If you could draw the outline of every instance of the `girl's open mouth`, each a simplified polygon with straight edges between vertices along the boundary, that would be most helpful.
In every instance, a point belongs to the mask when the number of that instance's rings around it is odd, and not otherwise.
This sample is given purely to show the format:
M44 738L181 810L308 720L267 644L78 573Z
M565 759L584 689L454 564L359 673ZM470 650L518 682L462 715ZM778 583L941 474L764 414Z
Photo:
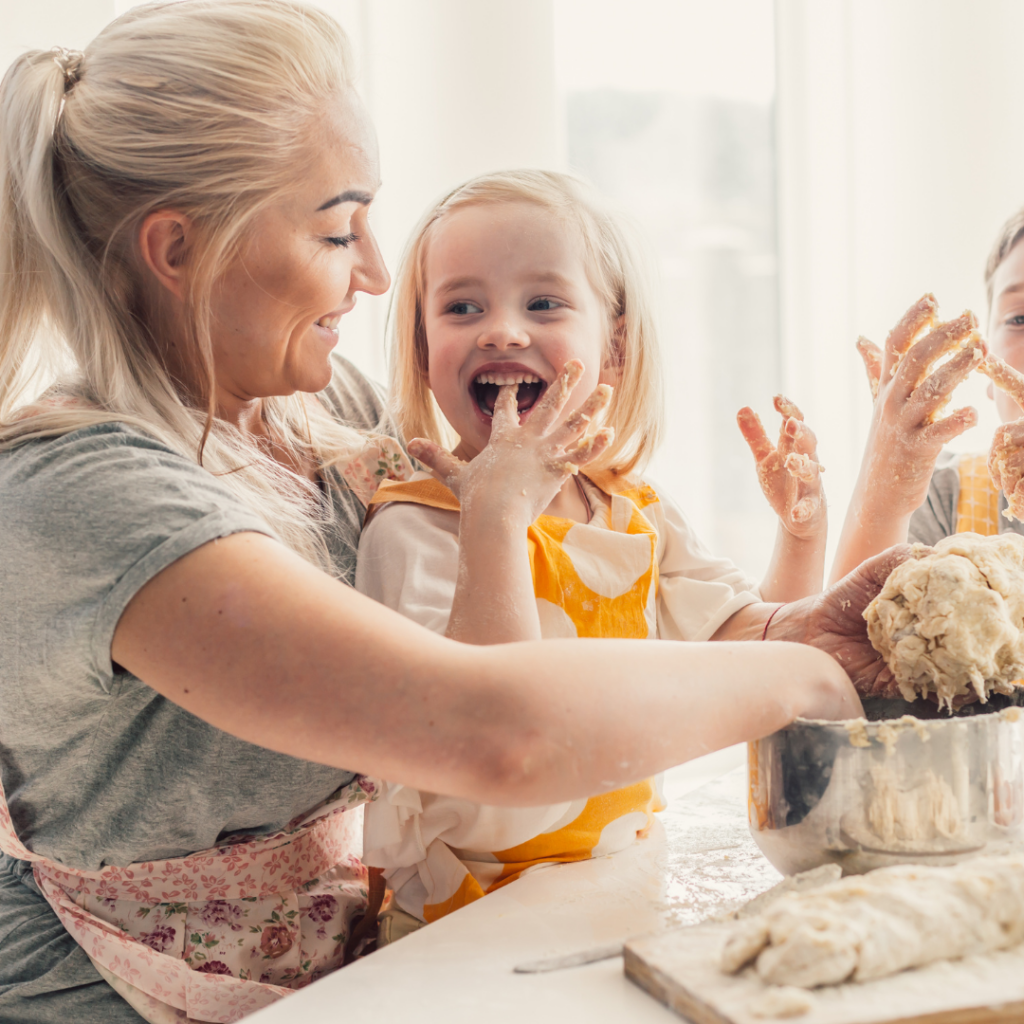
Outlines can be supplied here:
M485 415L492 417L500 386L517 385L517 407L520 414L531 409L547 388L547 383L535 375L519 371L511 371L501 372L491 371L478 374L472 382L471 389L478 406Z

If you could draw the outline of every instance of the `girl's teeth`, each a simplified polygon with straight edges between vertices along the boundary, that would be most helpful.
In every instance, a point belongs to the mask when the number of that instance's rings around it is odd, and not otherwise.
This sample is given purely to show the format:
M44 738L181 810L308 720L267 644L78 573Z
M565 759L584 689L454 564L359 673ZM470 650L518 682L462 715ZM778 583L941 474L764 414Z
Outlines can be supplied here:
M535 375L519 373L481 373L474 379L474 383L489 384L501 386L526 383L527 384L540 383L541 379Z
M334 316L325 316L316 321L317 325L330 330L336 329L341 318L342 317L336 315Z

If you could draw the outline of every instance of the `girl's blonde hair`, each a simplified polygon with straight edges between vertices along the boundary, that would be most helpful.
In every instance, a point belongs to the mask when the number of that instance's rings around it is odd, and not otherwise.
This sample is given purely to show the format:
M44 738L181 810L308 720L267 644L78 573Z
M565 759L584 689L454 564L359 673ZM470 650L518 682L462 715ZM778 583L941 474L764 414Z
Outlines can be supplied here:
M347 39L339 26L323 12L290 0L184 0L139 6L112 23L81 53L30 50L15 61L0 84L0 448L113 420L132 425L203 465L267 522L285 543L319 566L330 565L321 529L326 513L310 498L311 484L257 448L252 439L214 416L214 377L210 327L213 284L237 252L255 215L288 194L309 156L313 122L352 85L352 68ZM186 338L178 339L197 378L186 387L169 376L143 315L134 235L148 213L169 206L189 216L197 232L190 250ZM329 466L364 444L361 435L335 421L317 401L297 395L264 399L264 417L276 444ZM45 377L86 400L85 408L52 402L18 419L17 408L32 400Z
M615 439L597 467L623 475L644 465L657 446L662 427L663 409L659 350L650 287L650 272L636 239L591 186L570 175L534 170L517 170L481 175L454 189L427 212L411 235L397 275L392 311L390 397L401 433L407 438L422 436L450 446L455 435L437 405L428 383L428 355L423 313L425 251L433 226L457 209L499 203L530 203L551 212L576 233L584 249L590 283L607 308L612 349L608 357L619 367L619 381L603 422L615 428ZM624 327L616 332L615 323L622 316Z

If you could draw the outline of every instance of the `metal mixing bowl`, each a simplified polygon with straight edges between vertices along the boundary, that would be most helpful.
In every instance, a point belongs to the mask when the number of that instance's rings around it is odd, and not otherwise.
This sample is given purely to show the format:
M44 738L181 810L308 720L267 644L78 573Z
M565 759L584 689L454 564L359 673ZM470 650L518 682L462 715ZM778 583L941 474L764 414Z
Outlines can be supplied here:
M925 702L865 701L869 721L827 722L799 720L767 738L748 744L749 818L752 836L769 861L783 873L790 874L837 862L848 875L900 863L952 864L983 853L994 854L1024 848L1024 711L1024 694L1012 698L993 696L987 705L972 705L951 718Z

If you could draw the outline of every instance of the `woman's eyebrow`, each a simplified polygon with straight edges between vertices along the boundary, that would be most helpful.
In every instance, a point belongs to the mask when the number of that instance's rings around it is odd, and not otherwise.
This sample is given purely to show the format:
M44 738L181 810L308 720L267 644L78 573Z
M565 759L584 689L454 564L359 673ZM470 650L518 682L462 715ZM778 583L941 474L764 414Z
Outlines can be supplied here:
M320 212L340 204L348 202L355 202L365 206L372 202L374 197L371 193L360 190L348 190L339 194L328 200L318 207L316 212Z

